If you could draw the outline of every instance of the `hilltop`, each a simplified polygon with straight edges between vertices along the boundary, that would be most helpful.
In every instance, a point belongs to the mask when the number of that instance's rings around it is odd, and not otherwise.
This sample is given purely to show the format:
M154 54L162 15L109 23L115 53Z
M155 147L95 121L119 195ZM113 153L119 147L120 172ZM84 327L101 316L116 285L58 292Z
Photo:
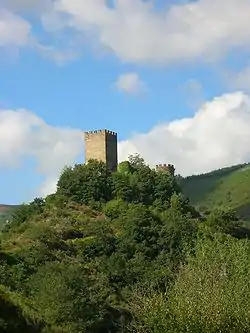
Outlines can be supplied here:
M20 206L21 205L12 205L4 204L0 204L0 213L5 214L7 214L11 212Z
M0 331L7 333L132 333L221 332L230 333L249 332L250 326L250 242L242 237L240 222L232 211L225 209L216 209L206 214L200 214L182 194L177 177L168 170L153 170L138 156L120 164L117 171L111 172L104 163L93 160L86 165L81 164L64 169L58 181L56 193L42 199L38 198L17 208L10 223L6 225L0 235Z
M181 178L180 183L181 189L184 195L189 198L191 204L198 208L197 209L202 210L211 209L220 206L225 206L236 210L237 214L250 222L250 164L240 164L232 166L212 171L212 172ZM5 221L10 219L15 209L19 207L18 205L10 205L0 204L0 229L1 229Z
M182 192L185 196L189 198L191 204L201 210L211 209L215 207L225 206L236 210L237 214L245 219L250 221L250 164L241 164L228 167L212 171L208 173L186 177L180 179L180 184ZM5 221L11 219L12 214L19 205L12 205L0 204L0 230Z
M190 199L190 203L199 209L204 210L220 206L226 206L236 210L238 215L249 221L250 219L250 164L242 164L216 170L205 174L180 179L180 184L184 195Z

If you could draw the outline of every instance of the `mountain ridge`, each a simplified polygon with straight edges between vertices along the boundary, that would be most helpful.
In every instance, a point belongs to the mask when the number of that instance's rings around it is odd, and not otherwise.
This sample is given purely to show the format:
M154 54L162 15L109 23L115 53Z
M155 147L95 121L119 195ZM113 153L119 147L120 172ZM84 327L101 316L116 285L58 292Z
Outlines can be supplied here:
M205 174L191 176L180 179L180 185L184 195L188 197L191 204L202 210L209 209L220 206L226 206L236 211L239 216L246 220L250 221L250 163L245 163L243 164L233 165L233 166L215 170Z
M15 208L17 208L21 205L7 204L0 204L0 212L3 212L10 209Z

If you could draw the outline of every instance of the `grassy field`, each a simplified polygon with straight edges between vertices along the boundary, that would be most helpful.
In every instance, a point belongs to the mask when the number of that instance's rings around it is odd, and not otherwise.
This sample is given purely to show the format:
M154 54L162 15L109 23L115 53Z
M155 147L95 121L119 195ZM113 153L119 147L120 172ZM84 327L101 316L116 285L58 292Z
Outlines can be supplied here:
M188 177L181 180L181 186L185 195L189 197L191 203L197 207L207 209L222 205L235 209L239 215L250 221L250 164L244 164L218 170L206 174Z

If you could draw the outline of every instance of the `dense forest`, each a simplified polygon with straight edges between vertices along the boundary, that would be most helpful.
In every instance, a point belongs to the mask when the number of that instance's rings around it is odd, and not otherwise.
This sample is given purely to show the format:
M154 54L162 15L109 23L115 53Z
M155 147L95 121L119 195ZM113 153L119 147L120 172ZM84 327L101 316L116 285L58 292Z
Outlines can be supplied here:
M56 193L43 198L36 198L31 203L22 205L14 212L12 219L3 229L0 236L0 332L82 333L160 333L237 332L242 333L250 331L250 241L241 221L233 210L223 205L201 211L191 205L188 198L181 192L181 180L172 173L152 170L139 155L129 157L129 161L120 163L117 171L111 174L104 163L93 160L87 164L64 168L58 181Z

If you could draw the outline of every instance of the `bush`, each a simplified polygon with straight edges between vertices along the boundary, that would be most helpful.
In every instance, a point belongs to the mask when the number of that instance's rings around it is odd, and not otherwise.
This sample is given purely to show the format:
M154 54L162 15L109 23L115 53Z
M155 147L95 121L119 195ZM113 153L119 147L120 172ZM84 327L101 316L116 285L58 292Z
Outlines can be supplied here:
M249 301L250 293L250 246L248 240L237 240L229 236L218 234L212 239L199 240L196 247L195 255L190 257L187 265L183 267L174 285L168 294L160 294L154 293L149 296L135 296L137 301L133 304L135 315L137 319L134 329L135 332L155 332L159 333L164 332L184 332L202 332L206 333L225 332L249 332L250 328L250 305Z

